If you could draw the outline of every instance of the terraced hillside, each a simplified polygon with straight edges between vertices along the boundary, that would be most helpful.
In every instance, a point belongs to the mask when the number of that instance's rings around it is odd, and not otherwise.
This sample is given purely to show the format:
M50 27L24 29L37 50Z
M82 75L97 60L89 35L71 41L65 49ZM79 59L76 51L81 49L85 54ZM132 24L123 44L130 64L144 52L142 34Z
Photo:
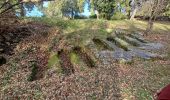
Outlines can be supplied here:
M169 56L169 52L170 48L168 44L169 42L169 36L170 23L156 23L152 34L148 37L144 37L139 34L143 30L146 23L141 21L119 21L115 22L102 20L97 21L93 20L80 20L76 21L72 20L61 20L44 18L40 20L35 19L31 19L38 22L33 24L33 27L29 27L28 29L34 29L27 37L17 42L12 51L13 55L6 54L8 58L1 67L0 72L0 98L7 99L19 98L24 99L72 99L70 100L81 99L93 100L98 99L109 99L113 100L126 99L130 100L135 99L152 99L157 90L169 83L170 83L169 76L170 75L169 68L170 61ZM29 19L26 19L26 23Z
M163 45L159 43L155 43L150 41L145 40L141 35L137 33L129 34L120 33L116 33L116 35L114 36L110 36L104 39L98 38L96 38L96 37L89 41L89 42L87 45L79 46L74 45L70 48L68 50L64 50L68 48L66 47L60 49L62 50L56 51L52 51L56 53L49 59L49 65L52 66L57 63L59 63L64 73L65 73L68 75L72 73L73 75L74 71L74 61L70 61L72 57L70 56L75 56L75 58L79 59L90 68L95 67L97 67L97 62L99 62L107 65L112 64L108 61L115 60L122 63L131 63L133 62L133 58L138 57L147 60L152 59L162 59L166 58L166 55L164 54L158 54L157 55L156 50L163 48ZM79 63L79 61L75 61L75 62Z

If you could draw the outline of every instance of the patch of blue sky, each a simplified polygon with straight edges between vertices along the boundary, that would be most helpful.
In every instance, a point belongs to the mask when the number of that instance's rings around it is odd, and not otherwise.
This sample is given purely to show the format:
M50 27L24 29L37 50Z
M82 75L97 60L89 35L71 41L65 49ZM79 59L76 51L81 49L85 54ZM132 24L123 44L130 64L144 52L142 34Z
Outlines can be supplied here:
M27 11L26 16L29 17L42 17L44 15L35 5L32 11ZM44 2L43 5L43 7L48 7L48 2Z
M91 13L88 8L89 4L88 6L88 3L86 3L84 8L84 12L82 13L81 14L85 16L89 16Z
M48 7L48 1L44 1L43 6L44 7Z
M43 16L43 13L40 11L39 10L37 7L34 7L32 11L27 11L26 16L29 17L39 17Z

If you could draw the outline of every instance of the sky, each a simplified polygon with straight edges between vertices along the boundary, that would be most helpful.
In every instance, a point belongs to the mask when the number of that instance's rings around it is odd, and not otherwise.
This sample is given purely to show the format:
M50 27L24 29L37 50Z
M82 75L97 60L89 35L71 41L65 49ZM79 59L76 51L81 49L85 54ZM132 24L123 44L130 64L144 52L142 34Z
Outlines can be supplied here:
M43 16L43 13L39 11L37 7L33 7L35 8L31 11L26 13L26 16L29 17L39 17ZM82 15L89 16L90 15L90 11L88 9L88 4L85 4L84 12L80 14ZM43 6L46 7L48 6L48 2L44 2Z
M88 3L85 4L84 13L83 11L82 15L89 16L91 14L88 8Z

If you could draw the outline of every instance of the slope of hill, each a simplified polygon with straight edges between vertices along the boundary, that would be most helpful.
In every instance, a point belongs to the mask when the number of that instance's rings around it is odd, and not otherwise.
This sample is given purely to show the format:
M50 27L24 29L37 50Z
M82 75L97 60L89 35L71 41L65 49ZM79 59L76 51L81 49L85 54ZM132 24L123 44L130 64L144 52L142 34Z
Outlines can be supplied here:
M133 59L130 63L126 63L121 59L118 63L116 59L104 57L100 58L102 54L96 52L104 50L107 51L112 51L113 47L109 45L106 41L109 37L116 37L115 31L122 32L125 34L122 36L127 38L125 39L120 36L113 40L118 41L122 51L126 51L130 48L125 44L135 45L141 41L139 41L134 43L135 38L130 38L129 35L135 32L141 33L146 27L147 22L141 21L135 21L123 20L117 21L95 20L88 19L86 20L65 20L53 18L26 18L22 24L18 25L20 30L23 26L25 30L7 32L8 35L1 34L3 38L3 43L0 44L5 44L7 48L11 48L11 53L7 53L8 49L3 49L6 52L1 52L1 56L7 60L6 63L0 66L0 99L38 99L75 99L113 99L117 100L120 99L129 99L127 100L137 99L141 100L146 99L152 99L154 94L161 88L170 83L169 79L170 75L169 67L170 63L170 46L168 45L170 42L170 23L166 22L156 22L154 25L154 31L147 37L143 37L151 42L158 42L164 45L164 47L151 53L164 54L168 57L161 59L152 59L148 60L140 57L133 57ZM7 39L11 32L13 37L9 37L10 42ZM10 45L6 45L8 41ZM14 44L12 49L11 44ZM18 40L17 43L13 41ZM121 42L125 40L125 43Z

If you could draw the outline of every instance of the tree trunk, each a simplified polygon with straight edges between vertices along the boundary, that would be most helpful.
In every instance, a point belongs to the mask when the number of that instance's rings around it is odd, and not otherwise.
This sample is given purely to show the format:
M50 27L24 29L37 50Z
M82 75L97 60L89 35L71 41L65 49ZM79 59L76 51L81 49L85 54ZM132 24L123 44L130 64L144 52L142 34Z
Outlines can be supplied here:
M64 15L62 11L61 14L61 18L64 18Z
M149 19L147 27L144 33L144 35L148 36L148 32L149 34L153 28L153 22L154 22L156 18L155 11L157 10L155 10L158 4L158 0L157 0L154 2L154 6L152 8L151 14Z
M136 7L135 0L130 0L129 4L130 8L130 18L129 16L130 20L133 20L136 13L137 8Z
M22 17L26 16L25 15L24 5L22 3L20 6L20 16Z
M147 27L145 31L144 35L148 36L148 32L149 34L153 28L153 17L150 17L148 22Z
M133 20L136 14L137 10L137 8L136 8L131 12L130 16L130 20Z
M131 18L130 13L131 15L131 10L129 10L128 13L128 18L130 19Z
M97 19L99 19L99 12L96 10Z
M74 19L74 12L72 8L71 15L71 19Z

